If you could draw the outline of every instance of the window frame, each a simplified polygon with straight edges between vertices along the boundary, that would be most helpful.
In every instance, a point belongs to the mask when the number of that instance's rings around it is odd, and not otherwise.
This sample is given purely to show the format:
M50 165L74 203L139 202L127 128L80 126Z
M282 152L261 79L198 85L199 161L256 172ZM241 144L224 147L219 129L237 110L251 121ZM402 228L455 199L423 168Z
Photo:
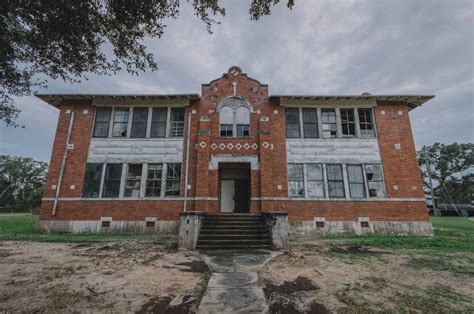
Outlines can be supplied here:
M149 138L166 138L167 136L167 129L169 124L168 121L169 111L169 107L151 107L151 112L150 131ZM164 112L164 121L160 121L158 118L156 121L154 120L155 116L160 117L162 116L156 113L160 111ZM163 136L160 136L159 132L160 128L154 127L157 125L164 125L164 129L161 131L165 131L164 132ZM155 135L154 130L158 130Z
M287 166L287 172L288 196L291 198L304 198L306 197L305 176L305 168L303 163L288 163ZM293 195L291 194L290 183L292 182L298 182L303 185L302 186L302 195ZM290 178L290 167L297 167L295 166L301 167L301 175L302 175L301 179L296 179Z
M242 97L238 96L230 96L221 100L218 108L219 118L219 137L228 138L249 138L251 134L251 118L252 108L248 101ZM246 110L245 114L248 119L248 123L242 123L238 118L238 111L242 108ZM232 117L223 121L222 114L224 109L231 111ZM234 103L230 100L235 99L239 102L238 103ZM226 114L230 115L230 112L226 113ZM231 131L231 135L227 134ZM232 126L230 131L229 126ZM226 103L227 100L230 103ZM247 133L247 135L243 134Z
M171 107L170 111L169 120L169 130L168 137L173 138L177 138L184 137L184 130L186 118L186 112L184 107ZM173 120L174 116L173 115L173 111L182 111L183 115L183 120Z
M326 139L331 139L338 138L338 136L339 130L338 132L339 126L338 117L336 108L321 108L321 124L322 134L321 138ZM335 122L324 122L325 117L324 116L325 111L326 112L333 112L334 116ZM335 125L335 134L333 135L332 133L333 131L331 127L327 130L324 129L324 125ZM329 137L325 137L325 132L329 132L327 131L331 132Z
M371 107L359 107L357 108L357 112L358 122L357 120L359 131L359 137L362 138L376 138L376 131L374 115L373 108ZM370 124L366 119L362 123L361 116L361 111L368 112L370 112L368 116L370 120ZM367 134L363 134L363 130L367 131L367 128L362 128L363 124L365 126L370 125L372 129L372 134L368 135ZM367 114L362 116L367 117Z
M102 181L102 185L101 198L119 198L120 196L120 192L122 181L123 163L106 163L105 166L105 172ZM107 179L108 172L109 168L109 166L116 166L119 165L120 167L120 171L116 171L120 173L120 175L118 179ZM117 195L106 195L107 189L107 183L110 181L117 183L118 180Z
M179 197L181 194L181 190L182 168L182 163L167 163L166 166L165 190L164 197ZM176 191L175 189L171 190L169 190L170 184L167 184L171 181L173 183L178 182L178 184L177 195L176 192L172 193L168 193L171 191ZM180 175L178 176L170 176L171 171L170 170L171 167L177 168L175 167L179 166L179 171L174 170L174 174L178 173Z
M356 125L357 125L356 117L355 108L341 108L339 109L340 113L341 133L342 137L345 138L353 138L357 137L357 129ZM352 126L353 134L345 134L344 131L344 127L345 125L349 131L352 124ZM345 111L352 111L352 121L350 121L348 116L343 113Z
M141 189L143 174L143 163L129 163L131 164L127 164L127 170L124 182L124 190L123 197L126 198L137 198L141 197ZM131 178L130 175L130 171L131 167L136 167L134 166L139 166L140 171L139 172L139 179L136 179L137 176ZM135 191L134 187L137 182L138 182L138 196L133 196L133 192ZM130 181L131 182L135 183L130 187L129 185ZM131 188L131 194L127 195L128 190L130 190Z
M346 199L345 182L343 164L334 164L328 163L330 164L326 164L327 181L328 189L328 198L333 199ZM339 181L342 185L343 196L335 196L331 195L331 183L339 183ZM333 167L337 165L340 170L341 179L340 180L336 179L330 179L329 171L329 167Z
M84 177L82 194L81 195L82 198L99 198L101 197L101 193L102 175L104 168L104 164L102 163L86 163L86 167ZM90 185L89 181L96 181L95 184L99 184L97 186L97 192L96 196L86 195L86 191ZM92 165L93 166L99 167L99 171L97 171L98 175L99 178L97 179L88 180L89 173L89 169Z
M351 199L367 199L368 197L366 189L366 175L364 170L366 165L362 164L346 164L347 179L349 191L349 195ZM361 176L362 182L352 181L350 180L353 179L350 174L349 167L359 167L361 172ZM361 196L353 196L353 192L352 187L354 184L363 186L362 187L363 195Z
M364 165L364 169L365 181L367 185L367 198L371 199L376 198L387 198L387 194L385 182L384 173L382 163L370 163ZM382 192L382 197L375 196L371 196L370 193L370 188L369 183L372 182L381 182ZM369 180L368 176L367 167L369 167L370 166L374 167L379 167L380 171L380 179L378 180Z
M145 193L144 197L157 197L161 198L162 197L163 189L163 179L165 163L148 163L147 166L147 174L145 180ZM155 173L159 171L159 177L155 177L152 179L150 179L150 166L156 166L161 166L161 170L153 170L154 172ZM154 183L156 184L155 186L151 187L154 190L156 190L156 185L158 186L159 191L158 195L150 195L149 191L150 187L149 187L149 183Z
M285 137L286 139L290 139L301 138L302 134L301 128L300 113L300 107L286 107L285 110ZM298 114L296 114L297 118L297 122L289 122L288 119L288 114L290 111L294 111ZM294 130L290 130L292 132L296 131L297 129L298 135L296 136L289 136L289 129L289 125L293 126L297 125L297 128Z
M131 108L129 107L123 107L119 106L121 107L114 107L112 118L112 123L111 137L114 138L125 138L129 137L129 132L130 114ZM114 135L115 129L115 125L119 125L117 124L124 125L125 125L125 135ZM127 112L127 121L116 121L116 115L118 111L122 111Z
M146 138L147 136L148 119L149 111L149 107L134 107L131 121L130 138ZM135 114L139 111L147 112L144 121L138 121L136 120L137 114ZM144 129L140 129L140 131L143 131L143 136L140 135L142 134L133 134L135 133L137 129L137 125L144 125Z
M320 163L305 163L304 166L305 187L305 197L309 198L318 199L324 199L326 196L326 182L325 177L324 164ZM321 182L322 184L322 196L313 196L309 195L309 183L312 182ZM320 167L321 173L321 180L310 179L309 177L309 173L308 168L311 166L313 166L316 165Z
M92 138L107 138L109 137L111 122L111 118L113 110L111 109L114 107L101 106L97 106L95 112L94 123L94 127L92 133ZM100 135L96 135L97 125L104 123L107 125L106 131L106 135L104 136ZM99 110L105 110L103 109L108 109L108 116L107 120L103 119L105 120L98 121L99 113L98 115Z
M318 108L314 107L314 108L303 107L301 108L301 112L302 122L301 120L302 128L302 134L303 138L318 138L320 137L319 130ZM316 121L310 122L305 122L305 117L309 116L305 115L305 111L314 111L315 113ZM316 135L317 136L308 136L306 133L306 125L315 125Z

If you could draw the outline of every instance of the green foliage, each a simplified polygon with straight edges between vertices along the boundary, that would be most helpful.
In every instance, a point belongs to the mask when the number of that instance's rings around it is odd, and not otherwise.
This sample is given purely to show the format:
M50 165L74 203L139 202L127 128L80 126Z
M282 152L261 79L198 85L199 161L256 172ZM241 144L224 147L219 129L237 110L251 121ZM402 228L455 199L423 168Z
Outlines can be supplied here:
M28 211L40 206L43 192L43 186L47 171L47 165L45 162L37 161L31 158L25 158L6 155L0 155L0 210L11 211L11 210L24 211Z
M19 96L30 94L31 88L46 83L33 78L39 74L54 79L58 78L71 82L77 82L85 78L86 73L105 75L113 74L124 69L130 73L137 74L148 69L157 70L158 66L152 53L148 52L143 40L147 38L161 38L168 21L179 17L180 0L119 1L109 0L43 0L39 1L17 0L5 0L0 3L0 120L10 126L17 126L15 121L20 111L12 104L12 95ZM225 15L225 9L220 5L219 0L191 0L195 14L203 23L211 34L211 26L217 22L213 17ZM256 20L262 16L270 14L271 6L277 4L280 0L253 0L250 9L251 18ZM105 48L111 49L114 55L109 58L105 53ZM294 0L289 0L287 6L291 9Z
M470 143L464 144L452 143L454 144L444 144L436 143L431 146L423 146L418 153L420 167L424 185L427 190L431 192L431 188L429 180L430 176L433 183L432 186L435 196L439 197L441 202L449 202L451 197L455 203L469 203L473 200L474 190L474 144Z

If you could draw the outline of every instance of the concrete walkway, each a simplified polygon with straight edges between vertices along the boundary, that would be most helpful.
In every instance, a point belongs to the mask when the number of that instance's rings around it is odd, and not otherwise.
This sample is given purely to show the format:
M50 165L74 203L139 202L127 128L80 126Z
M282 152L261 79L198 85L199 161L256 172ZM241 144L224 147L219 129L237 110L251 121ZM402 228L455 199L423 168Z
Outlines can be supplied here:
M245 252L221 251L208 252L203 254L204 259L212 273L205 292L198 309L198 313L268 313L268 306L262 289L258 283L258 276L257 271L278 253L265 251L249 251Z

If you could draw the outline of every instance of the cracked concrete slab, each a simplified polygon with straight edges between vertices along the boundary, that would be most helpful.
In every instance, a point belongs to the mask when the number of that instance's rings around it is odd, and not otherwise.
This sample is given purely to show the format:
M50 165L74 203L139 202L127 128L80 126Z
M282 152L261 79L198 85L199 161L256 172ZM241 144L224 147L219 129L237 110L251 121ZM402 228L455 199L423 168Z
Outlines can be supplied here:
M211 251L203 253L203 257L212 272L207 287L198 309L198 313L268 313L268 305L262 288L258 282L258 275L257 271L279 253L267 251Z

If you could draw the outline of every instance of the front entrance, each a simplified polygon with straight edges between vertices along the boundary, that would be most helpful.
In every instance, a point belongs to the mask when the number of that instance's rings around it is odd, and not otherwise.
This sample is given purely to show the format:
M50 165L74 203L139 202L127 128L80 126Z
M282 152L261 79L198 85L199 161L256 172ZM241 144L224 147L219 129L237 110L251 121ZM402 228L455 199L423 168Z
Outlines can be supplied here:
M250 213L250 163L220 163L219 166L220 188L220 209L222 213Z

